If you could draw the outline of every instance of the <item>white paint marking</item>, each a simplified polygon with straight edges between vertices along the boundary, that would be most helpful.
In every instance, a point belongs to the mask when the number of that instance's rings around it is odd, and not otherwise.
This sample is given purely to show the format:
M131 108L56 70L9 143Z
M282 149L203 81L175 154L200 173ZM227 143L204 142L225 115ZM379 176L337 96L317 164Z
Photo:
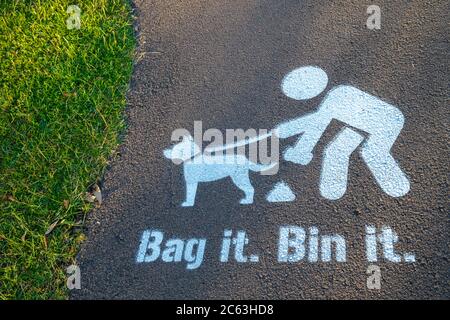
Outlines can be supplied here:
M253 203L254 190L249 177L249 171L261 172L277 166L277 163L267 165L257 164L250 161L244 156L235 154L231 155L207 155L199 152L199 148L191 136L185 136L182 141L171 148L163 151L166 158L173 159L182 159L184 170L184 177L186 185L186 199L182 204L183 207L194 206L197 187L199 182L209 182L218 180L223 178L230 177L235 185L244 192L245 197L240 200L240 204L249 204Z
M304 165L312 161L314 148L331 122L337 120L345 124L344 128L326 148L324 157L319 186L322 196L331 200L341 199L347 189L349 165L351 154L360 146L360 155L370 170L381 189L391 197L399 197L408 193L410 189L409 180L390 153L391 149L403 127L405 117L398 108L350 85L341 85L333 88L328 92L316 111L280 124L271 132L226 145L212 146L203 153L200 147L188 133L184 135L181 141L170 149L164 150L164 156L177 163L183 163L186 188L186 199L181 206L194 206L198 183L214 181L230 176L235 185L245 193L245 197L239 202L243 204L253 204L254 189L249 178L249 171L267 172L274 168L278 169L278 162L265 165L260 165L247 159L245 155L233 154L211 154L209 153L237 148L272 137L287 138L293 136L300 136L295 146L288 148L283 155L285 160ZM306 66L294 70L285 76L282 82L282 90L289 97L299 100L309 99L321 93L327 87L328 75L317 66ZM265 199L270 202L294 201L295 196L286 184L282 183L274 188ZM367 133L367 138L355 131L360 130Z
M281 124L275 128L277 136L281 138L287 138L292 136L301 135L296 145L286 150L283 156L286 160L304 165L308 164L313 158L313 150L330 123L334 119L367 133L368 137L361 148L361 155L382 190L392 197L399 197L408 193L410 186L408 179L391 155L390 150L403 127L404 121L403 114L396 107L352 86L342 85L330 90L316 111ZM336 184L327 179L327 175L334 171L339 172L333 176L347 172L348 163L344 159L360 139L360 135L348 130L343 131L337 142L339 146L334 153L334 162L329 153L324 177L326 181L321 182L321 191L325 197L334 200L342 196L343 182ZM300 75L308 76L308 74L299 74L294 70L294 76L284 78L291 79L292 83L283 83L283 88L287 85L289 96L295 99L304 99L304 87L323 87L324 80L317 76L310 79L302 79ZM310 84L316 79L317 85ZM297 86L298 93L294 90ZM344 179L345 173L340 180Z
M322 196L331 200L336 200L342 197L345 193L347 188L348 174L348 168L351 154L360 144L363 140L365 138L353 130L345 127L326 148L322 168L320 180L320 191Z
M293 99L298 100L303 100L312 98L316 96L322 92L326 88L328 81L328 77L326 73L321 68L313 66L304 66L296 69L287 74L282 81L282 90L285 95Z
M186 261L186 268L189 270L197 269L202 264L206 245L206 239L191 239L187 240L177 239L170 239L166 241L165 245L163 245L164 236L163 232L156 230L145 230L142 235L140 244L136 260L137 263L146 263L153 262L161 258L161 261L168 263Z
M283 181L282 181L278 183L277 183L267 196L266 199L269 202L287 202L294 201L296 197L295 195L287 184Z
M310 227L308 235L303 228L296 226L288 226L286 227L281 227L280 232L278 252L278 261L293 263L301 261L308 252L308 262L317 262L319 259L319 250L321 254L320 258L322 262L331 262L333 258L332 252L334 247L335 257L336 262L346 262L346 245L344 237L340 235L324 235L319 237L319 230L315 227ZM306 242L307 236L308 236L310 241Z

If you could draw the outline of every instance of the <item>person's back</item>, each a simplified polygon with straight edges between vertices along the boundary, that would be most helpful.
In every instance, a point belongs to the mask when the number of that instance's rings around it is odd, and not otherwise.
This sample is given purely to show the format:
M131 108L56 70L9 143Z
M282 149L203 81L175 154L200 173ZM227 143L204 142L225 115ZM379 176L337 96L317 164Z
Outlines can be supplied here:
M363 131L371 135L376 135L386 137L386 131L394 131L398 133L402 128L404 123L404 117L400 110L391 104L387 103L376 97L353 86L347 85L341 85L333 88L327 94L319 108L318 112L320 116L338 120L353 127Z

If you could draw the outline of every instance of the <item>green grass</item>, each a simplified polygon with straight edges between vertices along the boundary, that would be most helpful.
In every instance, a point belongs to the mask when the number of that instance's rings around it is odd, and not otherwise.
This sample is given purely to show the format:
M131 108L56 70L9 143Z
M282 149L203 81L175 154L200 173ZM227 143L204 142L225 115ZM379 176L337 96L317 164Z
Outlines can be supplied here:
M69 295L66 286L66 267L73 263L83 237L81 225L91 206L84 199L87 188L101 177L109 159L119 143L119 136L124 127L125 96L131 74L134 43L130 3L125 0L38 0L32 1L0 0L0 252L0 299L65 299ZM66 25L67 6L76 3L81 9L81 28L69 30ZM58 221L56 228L46 237L47 230L54 221Z

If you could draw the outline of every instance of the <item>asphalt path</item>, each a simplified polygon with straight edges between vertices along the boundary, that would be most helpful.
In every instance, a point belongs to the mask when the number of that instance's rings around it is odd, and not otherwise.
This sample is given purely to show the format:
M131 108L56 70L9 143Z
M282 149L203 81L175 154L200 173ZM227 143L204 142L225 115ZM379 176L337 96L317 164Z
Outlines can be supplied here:
M366 9L373 1L301 1L155 0L151 1L135 0L136 27L139 45L128 99L126 136L102 182L103 204L88 215L87 238L77 259L81 272L81 290L72 290L72 299L377 299L449 298L448 271L448 62L447 5L445 1L376 1L381 10L381 30L368 30ZM254 204L239 205L243 194L228 178L199 185L194 207L182 207L185 191L183 169L163 157L163 150L172 145L171 134L177 128L193 129L194 121L202 121L203 129L272 129L278 124L315 111L325 96L325 92L304 102L289 98L280 90L283 77L295 68L310 65L318 66L327 72L329 80L327 90L339 85L351 85L397 107L405 115L404 127L390 152L410 180L410 191L402 197L391 197L380 188L357 152L351 155L347 191L341 199L332 201L320 195L319 182L325 148L342 127L342 123L333 121L314 149L314 159L306 166L282 160L277 175L265 176L251 171L250 178L255 190ZM346 262L308 262L307 257L295 263L279 262L278 257L279 233L282 226L298 226L309 232L310 227L317 227L320 236L340 234L346 241ZM186 261L176 262L136 262L144 230L161 230L164 234L164 243L171 238L187 239L198 238L207 239L204 256L199 267L189 271ZM370 225L378 229L388 226L398 234L395 252L415 254L415 262L391 262L381 256L375 264L367 260L364 229ZM228 262L219 261L224 230L245 231L249 241L244 253L259 255L259 262L237 262L232 251ZM273 203L266 201L266 196L277 182L284 180L297 198L291 202ZM378 265L381 273L381 289L368 289L366 271L370 264ZM296 138L280 139L280 150L295 144Z

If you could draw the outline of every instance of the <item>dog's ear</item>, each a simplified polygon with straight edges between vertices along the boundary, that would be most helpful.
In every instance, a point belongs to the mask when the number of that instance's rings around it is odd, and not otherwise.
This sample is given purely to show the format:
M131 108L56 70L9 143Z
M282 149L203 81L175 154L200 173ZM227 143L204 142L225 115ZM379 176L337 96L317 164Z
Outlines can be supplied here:
M168 159L171 159L172 157L172 150L170 149L165 149L163 152L164 156Z

